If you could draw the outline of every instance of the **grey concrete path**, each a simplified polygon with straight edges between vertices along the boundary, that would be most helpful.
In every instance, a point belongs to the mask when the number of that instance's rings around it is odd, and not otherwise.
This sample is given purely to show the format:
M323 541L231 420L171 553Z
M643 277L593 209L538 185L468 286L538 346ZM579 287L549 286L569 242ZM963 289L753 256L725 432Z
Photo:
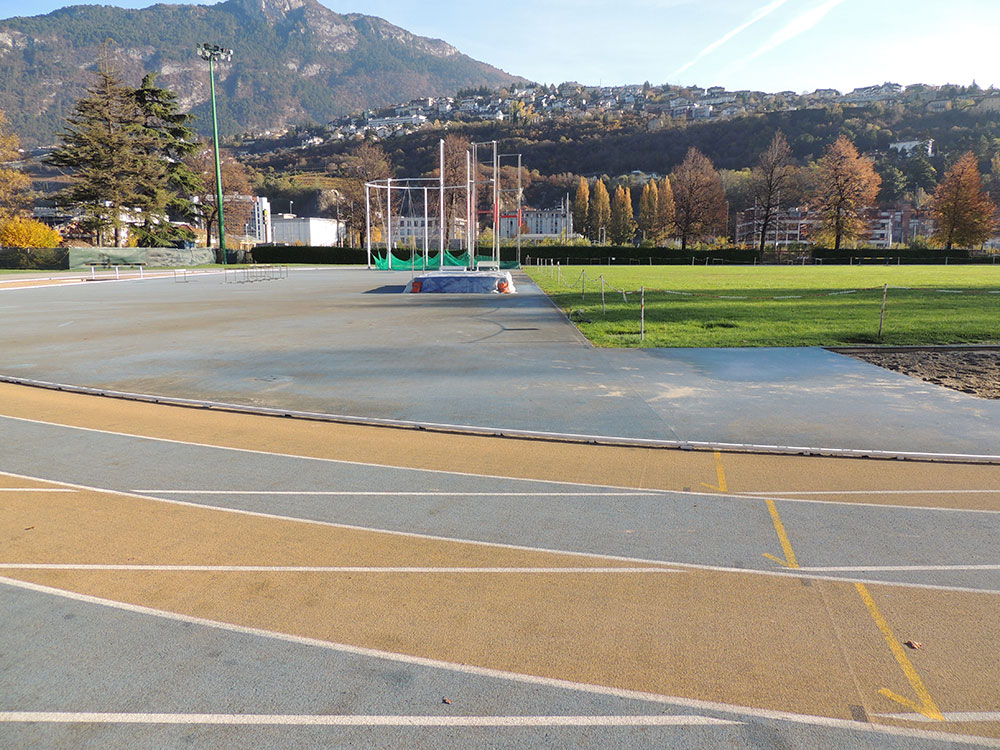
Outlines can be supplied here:
M161 395L357 416L605 436L830 448L1000 455L1000 403L936 387L822 349L680 350L603 350L593 348L533 284L520 277L517 296L399 294L410 274L335 268L322 271L293 271L289 280L225 285L220 276L195 277L187 283L162 280L0 290L0 375Z

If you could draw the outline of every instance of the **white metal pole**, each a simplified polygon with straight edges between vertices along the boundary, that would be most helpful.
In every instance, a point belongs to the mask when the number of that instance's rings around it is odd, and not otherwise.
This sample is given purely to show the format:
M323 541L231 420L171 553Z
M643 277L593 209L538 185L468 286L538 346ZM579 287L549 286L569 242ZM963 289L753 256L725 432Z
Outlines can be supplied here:
M499 264L500 247L499 228L500 202L500 162L497 141L493 141L493 181L494 185L493 196L493 246L492 250L493 262Z
M446 221L445 215L445 142L442 138L440 141L440 164L439 189L440 193L439 197L440 209L440 240L439 244L440 258L440 269L444 270L445 234Z
M429 257L429 211L428 207L429 193L428 189L425 185L424 190L424 241L423 246L424 254L424 270L428 269L427 268Z
M517 264L520 268L521 260L521 226L522 204L522 177L521 173L522 163L522 156L519 152L518 156L517 173L518 178L517 183L517 217L516 242Z
M367 265L368 269L371 269L372 261L371 230L371 216L370 193L370 187L366 182L365 187L366 217L366 238L367 260Z
M391 178L387 179L387 209L385 219L388 266L389 270L392 270L392 243L391 220Z
M467 151L466 205L467 235L467 251L469 255L469 267L472 268L474 247L473 248L474 241L473 236L475 232L473 223L474 215L472 181L473 181L472 162L472 153ZM475 149L475 145L473 145L473 152Z

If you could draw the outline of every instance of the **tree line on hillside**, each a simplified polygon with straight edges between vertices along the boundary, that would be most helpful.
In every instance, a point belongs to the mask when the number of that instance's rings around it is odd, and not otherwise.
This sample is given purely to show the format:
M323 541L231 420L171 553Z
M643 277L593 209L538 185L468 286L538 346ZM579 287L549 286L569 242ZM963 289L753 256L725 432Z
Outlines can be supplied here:
M711 241L728 234L729 207L723 177L708 157L692 146L681 164L663 179L646 181L635 212L628 186L614 185L614 198L609 200L608 180L579 178L573 204L574 228L592 241L626 245L640 240L656 247L675 237L683 250L693 241ZM861 155L848 137L841 135L816 162L805 167L796 167L787 139L779 130L750 173L745 197L751 199L757 216L756 237L761 254L781 210L795 204L789 202L803 193L810 208L816 211L821 221L811 241L838 249L863 237L867 231L866 212L875 206L882 182L872 160ZM938 229L933 239L949 250L956 247L974 248L989 239L997 227L997 207L985 190L975 154L968 151L956 161L936 188L929 204Z
M690 243L729 238L734 211L755 207L757 242L763 251L766 236L785 208L807 205L821 217L820 228L811 240L838 248L862 236L866 210L905 195L919 201L924 194L938 226L936 240L946 247L980 245L996 228L996 200L1000 193L1000 137L942 163L940 173L926 155L894 152L877 160L862 155L853 139L843 131L814 158L805 158L780 128L763 142L758 128L749 142L758 144L750 167L720 170L702 148L692 145L663 176L585 177L568 170L553 174L504 166L498 179L508 187L520 180L528 204L549 205L571 192L574 229L596 242L663 244L675 238L684 250ZM132 244L165 245L192 238L190 223L205 222L209 240L218 217L211 150L193 134L192 115L181 112L174 92L157 86L155 74L146 74L134 89L103 58L93 84L66 119L59 146L49 155L47 163L67 173L71 184L55 196L57 202L82 216L80 228L95 235L99 243L124 244L126 223ZM390 151L371 139L326 151L325 172L337 185L319 209L348 223L354 244L361 244L368 207L364 183L404 174L438 177L438 132L416 139L394 139ZM0 230L17 231L17 242L0 232L0 244L28 244L24 222L30 199L25 175L9 166L0 168ZM254 175L228 154L221 165L227 224L237 227L247 219L248 201L239 199L254 193ZM471 139L467 132L449 132L445 138L445 183L458 186L465 183L465 155L471 140L487 140L488 132L476 130ZM465 215L465 197L457 190L446 194L446 231L450 234ZM621 122L610 122L586 144L591 151L602 151L613 139L628 135ZM17 139L0 115L0 165L17 161ZM293 191L292 182L281 183L272 167L256 176L257 188ZM376 223L405 209L403 196L395 196L393 205L373 204ZM988 153L993 153L985 181L979 167ZM410 163L423 165L421 171L408 171ZM503 149L518 150L517 140ZM437 217L440 205L429 212Z

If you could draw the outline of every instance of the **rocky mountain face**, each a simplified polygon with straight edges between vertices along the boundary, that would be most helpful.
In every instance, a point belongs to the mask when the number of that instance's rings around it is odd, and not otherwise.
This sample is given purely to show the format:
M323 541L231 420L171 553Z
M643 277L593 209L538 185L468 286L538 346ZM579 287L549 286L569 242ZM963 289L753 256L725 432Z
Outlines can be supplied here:
M442 40L419 37L380 18L358 14L337 14L314 0L228 0L215 6L157 5L137 11L107 6L72 6L41 16L0 20L0 104L26 147L51 143L73 105L91 83L102 50L131 85L137 85L145 72L159 72L158 83L177 92L183 108L198 114L198 129L207 133L210 125L208 65L196 55L196 46L204 41L234 49L233 61L215 68L221 132L228 134L269 129L302 122L323 122L351 111L401 102L420 97L452 95L461 87L502 86L521 79L465 56Z

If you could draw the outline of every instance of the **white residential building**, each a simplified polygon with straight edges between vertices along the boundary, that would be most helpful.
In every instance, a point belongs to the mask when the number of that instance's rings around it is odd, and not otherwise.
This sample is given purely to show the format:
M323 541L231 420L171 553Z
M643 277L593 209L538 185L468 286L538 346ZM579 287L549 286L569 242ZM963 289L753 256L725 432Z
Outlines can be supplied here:
M268 199L263 197L254 196L252 200L253 204L253 210L250 221L246 229L246 234L255 238L259 241L265 243L269 243L273 242L272 228L271 223L271 208Z
M333 219L310 217L299 217L292 214L275 214L271 219L272 241L277 244L297 245L326 247L341 244L346 237L346 223Z
M440 246L440 218L432 215L425 221L422 216L392 216L391 239L394 247L408 247L421 250L426 244L429 250L433 251ZM462 218L452 218L448 221L449 237L449 244L457 240L464 242L466 234L466 220Z
M895 142L890 143L890 149L911 156L915 153L920 153L927 156L933 156L934 139L925 139L927 140Z
M545 238L566 240L573 236L572 215L568 201L563 206L547 209L522 209L521 218L521 237L531 239L540 239ZM518 224L516 216L504 215L500 220L500 238L505 239L512 239L518 236Z

